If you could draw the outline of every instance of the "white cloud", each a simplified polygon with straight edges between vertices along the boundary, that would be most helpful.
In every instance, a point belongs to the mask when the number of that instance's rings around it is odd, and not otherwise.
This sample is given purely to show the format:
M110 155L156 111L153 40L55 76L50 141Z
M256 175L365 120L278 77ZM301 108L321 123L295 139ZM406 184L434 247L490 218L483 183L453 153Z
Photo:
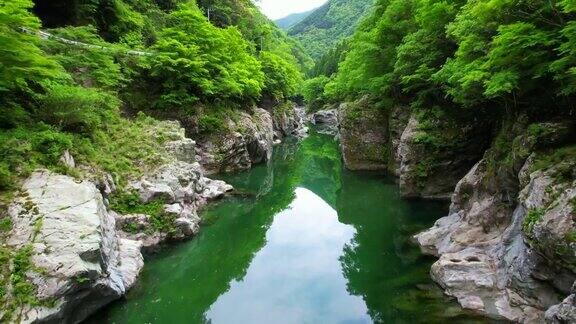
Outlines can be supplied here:
M282 18L290 14L295 13L304 12L318 7L328 1L326 0L262 0L258 1L255 1L259 6L264 14L265 14L270 18L274 20Z

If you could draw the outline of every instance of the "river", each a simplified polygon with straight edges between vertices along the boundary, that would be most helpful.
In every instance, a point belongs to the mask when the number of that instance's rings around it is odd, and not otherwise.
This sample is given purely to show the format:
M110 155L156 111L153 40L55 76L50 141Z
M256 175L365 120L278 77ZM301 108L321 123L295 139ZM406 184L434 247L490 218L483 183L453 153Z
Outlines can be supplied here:
M239 174L220 176L238 190L248 194L223 200L203 212L204 226L200 234L191 241L169 247L147 258L145 268L138 284L125 298L110 305L87 322L92 323L376 323L432 323L450 321L454 323L484 322L462 312L454 302L445 297L428 275L433 259L423 256L410 240L411 235L429 226L446 212L446 204L402 200L393 179L376 174L348 172L342 166L338 144L332 137L312 132L311 136L299 143L292 139L277 147L270 163Z

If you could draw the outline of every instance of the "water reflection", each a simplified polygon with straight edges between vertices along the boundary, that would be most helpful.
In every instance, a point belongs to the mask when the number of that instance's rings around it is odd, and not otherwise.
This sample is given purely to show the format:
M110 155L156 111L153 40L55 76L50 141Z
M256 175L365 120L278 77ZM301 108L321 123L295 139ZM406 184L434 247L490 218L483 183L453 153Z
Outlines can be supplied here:
M366 306L361 298L349 295L346 291L346 281L342 274L338 259L346 242L350 241L355 233L355 229L338 221L337 212L319 197L307 189L297 188L296 198L288 208L275 216L274 221L266 236L266 246L256 255L249 268L246 276L240 281L233 282L228 293L222 295L210 309L207 316L214 323L260 323L264 318L273 323L306 323L369 322Z
M430 260L423 257L415 246L409 244L409 236L443 214L442 206L429 203L408 202L401 199L396 185L385 178L343 171L337 143L329 136L313 134L300 144L293 142L278 147L269 166L260 166L251 171L223 177L239 190L250 193L249 198L231 198L204 212L203 217L211 225L205 227L197 238L188 243L172 247L148 260L140 283L124 300L114 304L90 320L94 323L360 323L368 322L403 323L470 320L434 286L428 275Z

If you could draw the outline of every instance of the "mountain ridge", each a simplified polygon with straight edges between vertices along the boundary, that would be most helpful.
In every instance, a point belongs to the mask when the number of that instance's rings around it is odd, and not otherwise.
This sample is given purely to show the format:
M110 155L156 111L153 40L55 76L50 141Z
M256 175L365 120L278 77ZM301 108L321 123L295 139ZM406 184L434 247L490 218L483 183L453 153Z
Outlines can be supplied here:
M297 24L306 18L311 14L318 8L315 8L310 10L302 12L294 13L288 15L282 18L274 20L274 23L280 28L284 30L288 30L289 29L293 26Z
M288 29L288 34L301 42L307 53L315 59L319 59L331 48L343 39L352 35L361 20L370 10L374 4L374 0L330 0L299 22L295 24Z

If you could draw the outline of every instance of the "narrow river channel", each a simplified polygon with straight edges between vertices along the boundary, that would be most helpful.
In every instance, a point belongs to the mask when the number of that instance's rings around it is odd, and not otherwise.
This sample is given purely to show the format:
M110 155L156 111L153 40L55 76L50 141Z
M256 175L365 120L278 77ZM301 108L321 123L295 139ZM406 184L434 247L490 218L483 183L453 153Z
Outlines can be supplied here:
M205 223L199 236L189 242L165 248L162 252L149 257L139 283L126 298L111 305L88 321L92 323L392 323L433 323L450 321L454 323L483 322L461 312L455 303L446 298L429 278L429 270L432 260L423 256L409 240L412 234L430 225L447 211L445 204L402 200L393 179L373 174L353 173L345 170L341 162L338 144L332 137L314 132L302 142L290 141L277 147L270 165L256 167L250 171L221 177L246 195L223 200L202 213Z

